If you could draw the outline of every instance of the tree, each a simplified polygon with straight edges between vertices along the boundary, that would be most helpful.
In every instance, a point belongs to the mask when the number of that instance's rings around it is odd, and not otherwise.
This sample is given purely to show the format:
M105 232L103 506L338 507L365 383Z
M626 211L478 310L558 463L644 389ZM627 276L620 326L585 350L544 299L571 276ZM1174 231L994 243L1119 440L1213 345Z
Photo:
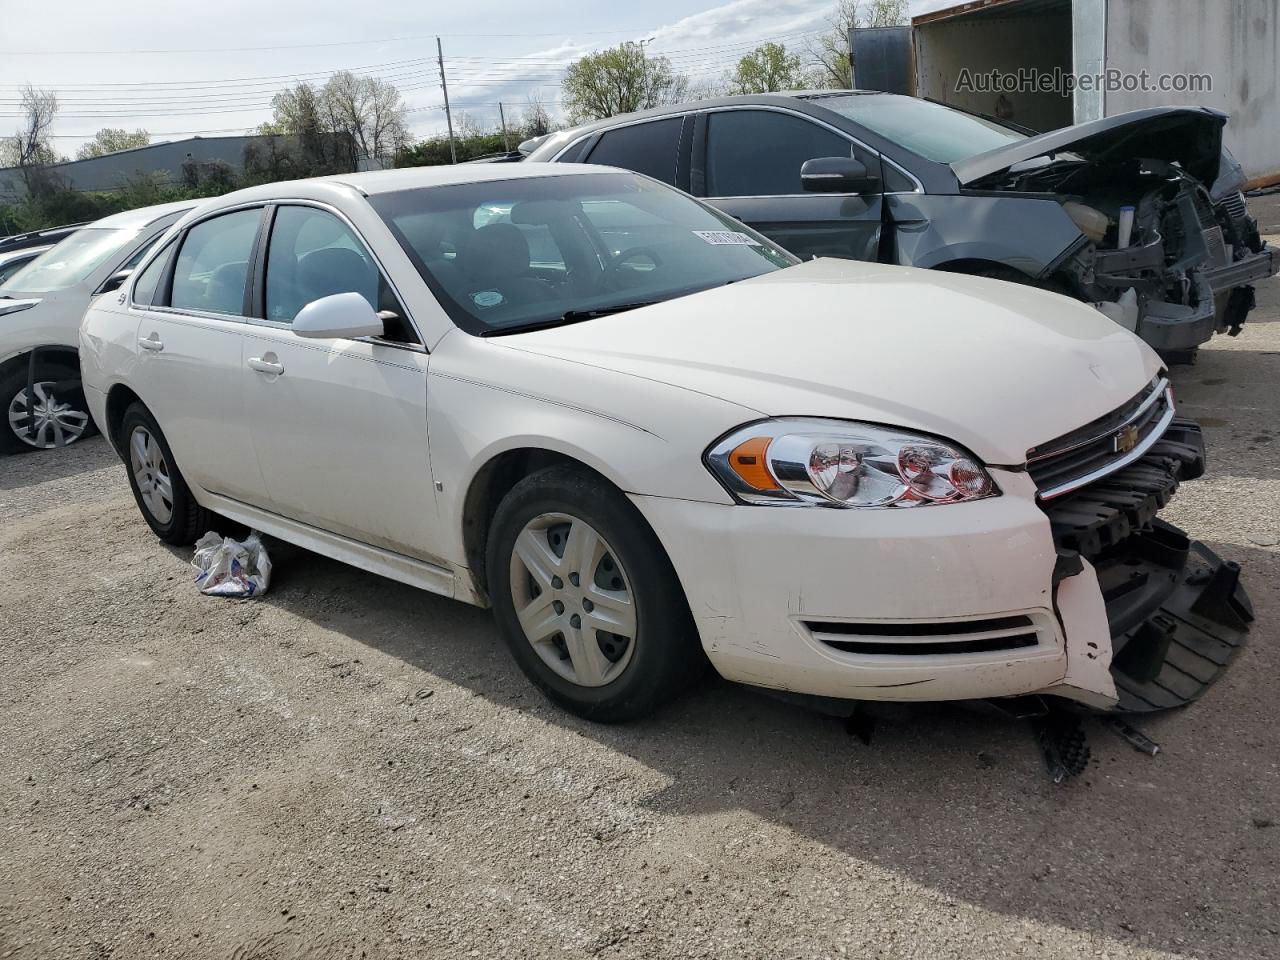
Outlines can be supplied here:
M799 56L788 53L782 44L768 42L757 47L741 58L727 80L730 93L739 95L766 93L790 89L794 90L806 86L807 77Z
M809 52L816 65L816 81L819 86L839 89L852 87L852 68L849 44L849 30L856 28L894 26L906 23L909 15L909 0L839 0L828 20L830 30L809 43Z
M397 153L407 145L408 136L405 124L406 110L399 91L394 85L379 78L359 76L348 71L340 71L333 74L319 93L320 109L330 131L349 134L361 155L390 164Z
M521 139L528 139L545 135L551 131L552 121L547 109L538 95L530 95L522 115L514 119L514 130Z
M56 180L46 168L59 160L51 145L50 131L58 109L58 102L55 92L35 88L27 83L21 94L21 113L24 122L3 145L3 155L0 160L4 165L18 168L29 194L38 194L55 188Z
M151 142L150 134L144 129L140 128L132 132L119 128L101 128L92 139L81 145L77 153L77 159L84 160L123 150L146 146Z
M647 57L642 44L625 42L617 47L587 55L569 67L562 82L563 101L571 122L576 123L678 102L684 99L688 88L688 78L673 71L666 57Z

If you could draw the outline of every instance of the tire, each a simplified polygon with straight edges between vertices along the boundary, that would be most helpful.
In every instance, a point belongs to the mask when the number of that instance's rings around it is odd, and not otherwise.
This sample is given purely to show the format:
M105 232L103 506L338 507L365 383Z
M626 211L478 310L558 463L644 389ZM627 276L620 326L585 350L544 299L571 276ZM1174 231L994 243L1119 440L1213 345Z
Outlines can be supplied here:
M0 381L0 452L13 453L65 447L93 434L94 426L82 390L78 388L59 391L54 388L58 381L79 380L79 371L63 363L37 363L35 380L36 414L33 430L28 415L27 391L29 367L23 360Z
M500 633L521 669L554 703L581 717L606 724L644 717L686 690L705 671L706 661L681 585L660 542L634 506L619 491L582 469L558 465L521 479L500 503L490 528L486 560L489 591ZM583 570L590 569L591 577L572 578ZM517 609L524 609L528 632ZM616 631L600 630L601 625L618 627Z
M190 545L215 525L214 515L196 502L178 468L168 444L154 418L142 404L134 403L127 408L122 418L119 433L121 447L130 485L140 512L157 537L164 542L176 546Z

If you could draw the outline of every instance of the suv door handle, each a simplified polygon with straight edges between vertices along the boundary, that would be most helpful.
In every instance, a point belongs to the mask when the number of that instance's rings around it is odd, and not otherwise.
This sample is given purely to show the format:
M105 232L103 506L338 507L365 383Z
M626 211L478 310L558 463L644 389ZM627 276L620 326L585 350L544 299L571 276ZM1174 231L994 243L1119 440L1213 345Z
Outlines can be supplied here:
M159 351L163 350L164 346L163 342L156 333L152 332L147 338L139 338L138 343L141 348L152 351Z
M276 360L274 354L269 353L261 357L249 358L246 363L250 368L261 373L272 375L281 375L284 371L284 366Z

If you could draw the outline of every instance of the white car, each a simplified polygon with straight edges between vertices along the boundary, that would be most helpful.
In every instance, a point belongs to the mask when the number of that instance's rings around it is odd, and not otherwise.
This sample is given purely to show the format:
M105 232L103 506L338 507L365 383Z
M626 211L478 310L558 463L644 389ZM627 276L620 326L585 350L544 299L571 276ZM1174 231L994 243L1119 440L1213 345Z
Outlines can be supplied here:
M0 454L66 446L78 441L92 425L79 384L77 349L80 321L92 297L116 290L155 242L195 201L151 206L111 216L76 230L0 283L0 427Z
M522 164L387 171L256 187L218 198L182 220L119 294L97 299L80 331L84 387L94 417L122 455L143 517L166 543L191 544L219 514L306 548L469 604L492 605L504 640L529 678L564 708L603 722L641 716L688 685L707 661L726 678L775 690L849 700L943 700L1049 694L1108 711L1152 709L1192 700L1226 665L1252 618L1234 567L1153 518L1180 481L1198 475L1204 454L1197 427L1175 419L1172 396L1156 353L1092 308L1043 291L972 277L829 259L802 263L734 220L652 179L604 167Z

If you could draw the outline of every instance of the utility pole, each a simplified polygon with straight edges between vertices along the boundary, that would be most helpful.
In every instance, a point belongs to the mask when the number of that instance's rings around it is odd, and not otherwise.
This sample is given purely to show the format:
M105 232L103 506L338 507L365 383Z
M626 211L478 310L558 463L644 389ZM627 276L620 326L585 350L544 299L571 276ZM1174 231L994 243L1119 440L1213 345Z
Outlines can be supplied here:
M498 102L500 118L504 141L504 149L509 153L511 148L510 146L504 111L503 102Z
M445 107L451 156L451 163L456 164L456 150L453 132L445 71L440 37L437 35L437 44L439 68Z
M644 109L653 105L647 103L649 95L647 59L645 55L645 46L654 41L657 37L652 37L639 41L639 45L641 57L642 95L642 100L637 109Z

